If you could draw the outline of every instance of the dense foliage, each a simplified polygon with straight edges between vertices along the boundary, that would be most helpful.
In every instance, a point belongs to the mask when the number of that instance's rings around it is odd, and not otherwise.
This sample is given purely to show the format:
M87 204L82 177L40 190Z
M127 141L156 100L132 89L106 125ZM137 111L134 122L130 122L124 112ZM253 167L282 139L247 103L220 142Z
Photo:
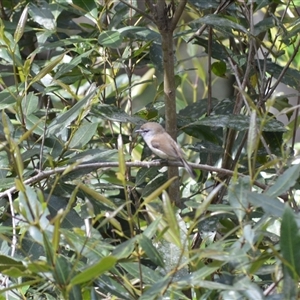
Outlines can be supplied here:
M165 1L34 0L0 0L0 110L1 153L0 158L0 263L2 299L299 299L298 284L300 273L299 165L297 161L297 139L300 71L299 1L214 1L198 0ZM197 180L190 179L183 168L179 169L179 181L166 172L166 163L145 161L151 154L133 130L148 120L164 123L173 136L178 129L178 140L197 173ZM280 86L295 89L289 94L278 94ZM284 115L285 125L276 119ZM288 102L296 96L298 103Z

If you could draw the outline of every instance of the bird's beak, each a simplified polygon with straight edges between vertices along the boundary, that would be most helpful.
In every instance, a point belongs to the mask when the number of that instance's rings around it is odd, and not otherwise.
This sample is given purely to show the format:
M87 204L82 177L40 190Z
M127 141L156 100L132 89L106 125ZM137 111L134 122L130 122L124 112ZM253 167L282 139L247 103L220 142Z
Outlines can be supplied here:
M135 130L136 134L137 133L143 132L143 130L139 129Z

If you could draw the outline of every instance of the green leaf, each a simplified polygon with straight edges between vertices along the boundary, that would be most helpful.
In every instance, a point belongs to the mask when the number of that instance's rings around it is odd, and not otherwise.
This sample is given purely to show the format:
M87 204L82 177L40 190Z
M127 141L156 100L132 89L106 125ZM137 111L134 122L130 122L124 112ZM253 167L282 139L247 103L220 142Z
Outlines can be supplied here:
M283 285L282 287L283 299L298 299L299 293L298 281L294 280L295 279L291 276L287 266L283 265Z
M71 274L71 266L70 261L66 258L56 253L55 254L55 263L53 272L53 276L55 280L59 285L64 286L68 285Z
M80 55L76 56L71 60L67 63L62 64L59 68L54 77L56 79L57 79L64 75L67 76L68 74L66 73L69 73L81 63L82 63L83 59L89 57L90 55L94 50L89 50ZM81 76L82 78L82 73Z
M122 243L116 247L112 253L113 256L119 258L117 259L126 258L131 255L135 248L138 237L137 236L135 237L130 239Z
M7 89L0 92L0 109L2 110L12 106L14 104L16 104L18 98L13 92L9 92Z
M268 30L273 27L274 27L274 22L275 22L274 18L270 17L266 18L264 18L264 19L258 22L254 25L254 30L253 34L256 36L257 36L262 32L264 32Z
M85 146L91 139L94 135L97 129L98 125L97 123L83 122L82 122L79 127L76 131L72 138L72 139L69 145L69 148L81 148Z
M30 83L30 85L31 85L36 82L37 82L50 73L61 61L64 57L65 55L64 53L62 54L51 61L41 70L39 72L36 76L35 75Z
M0 272L11 269L11 268L15 268L19 270L20 271L25 271L26 269L26 268L21 261L16 260L11 257L3 255L0 255Z
M27 116L37 111L38 109L39 100L37 96L32 92L29 92L27 95L26 94L22 100L22 109L23 113Z
M215 130L210 129L206 126L201 125L187 124L185 127L181 128L183 132L187 133L186 134L201 140L203 140L203 143L210 144L208 143L213 143L213 147L212 145L213 150L209 149L207 149L209 153L212 153L216 151L221 154L223 150L222 147L219 147L215 144L219 144L219 141L216 134ZM202 144L201 146L201 153L203 149L205 152L205 146L204 148Z
M29 131L26 133L30 134L34 133L41 136L45 133L45 128L44 123L43 123L41 118L38 117L34 114L30 114L26 116L26 129ZM26 110L25 113L26 115Z
M159 168L152 167L150 168L140 168L136 176L136 183L135 181L136 186L140 186L140 185L144 186L145 182L146 182L150 179L154 178L159 174L158 169ZM143 189L143 194L145 193ZM154 190L153 188L152 191ZM151 194L150 190L149 191ZM143 157L142 158L143 160Z
M214 115L205 118L194 123L194 125L198 125L196 124L215 127L222 127L231 128L240 131L249 130L250 120L249 116L239 115ZM264 126L262 130L268 132L282 132L286 131L286 130L282 123L274 119L270 119ZM257 119L258 125L258 129L262 120L258 119Z
M248 277L245 276L235 282L234 285L235 290L239 290L243 291L243 295L245 295L247 300L264 300L265 298L262 291L261 287L260 287L256 284Z
M68 163L73 163L78 162L82 163L103 162L112 162L116 161L118 156L116 155L118 154L117 150L113 149L104 149L98 148L96 149L88 149L73 156L68 160Z
M186 107L179 111L179 115L183 120L184 122L185 118L188 126L190 120L196 120L205 116L207 112L208 100L207 98L199 100L195 102L188 104ZM212 105L214 109L218 104L219 103L218 99L214 98L212 98L211 105ZM182 124L179 125L182 126Z
M146 27L136 26L124 26L126 27L119 28L118 31L123 37L127 37L136 40L140 40L148 42L149 41L153 41L160 42L161 40L161 35L156 32Z
M22 37L24 33L25 27L27 21L28 13L28 5L26 5L21 15L17 26L14 35L14 39L16 43L18 43Z
M56 28L56 24L55 20L48 3L45 1L43 1L43 5L38 6L31 2L29 5L29 13L35 22L39 24L42 27L48 30L52 31Z
M83 299L81 290L81 286L79 285L73 285L70 291L69 292L69 300L81 300Z
M273 197L276 197L284 193L294 186L298 179L300 175L300 164L295 164L289 168L282 174L278 177L271 187L267 190L266 194Z
M104 257L108 256L114 248L114 246L109 244L102 240L103 239L101 235L94 231L93 236L87 239L84 231L80 229L73 229L73 232L69 229L61 229L61 232L68 242L72 250L86 258L92 264L97 262Z
M61 221L61 227L64 228L68 228L70 229L75 228L79 228L84 225L84 221L79 215L74 208L69 208L70 199L65 198L62 196L57 196L45 194L48 198L48 207L50 215L51 218L55 218L57 215L59 211L63 211L63 218Z
M283 217L282 215L282 221L280 233L280 244L281 252L283 257L288 263L287 268L290 274L294 279L294 280L298 281L300 276L300 251L299 253L300 245L300 238L299 229L296 222L294 213L287 203L284 209Z
M249 128L248 132L247 145L247 153L249 165L249 169L251 165L252 152L253 153L257 148L257 144L259 140L258 130L257 125L257 118L256 111L254 110L252 111L251 111Z
M248 208L249 204L247 197L247 193L249 192L250 188L250 181L249 177L245 177L243 178L239 178L237 182L236 182L232 180L232 181L228 189L228 198L229 202L232 207L234 212L238 218L238 219L240 223L243 219L245 215Z
M118 48L121 46L123 39L121 34L117 31L110 31L108 30L101 33L98 38L98 42L101 46L105 47L114 48Z
M142 197L146 197L150 195L154 192L158 190L167 180L166 176L161 173L157 172L157 169L156 172L158 174L155 178L150 180L147 184L146 187L143 188L142 193Z
M149 284L153 284L157 282L159 282L164 279L163 278L159 273L160 272L155 271L148 267L144 265L139 265L139 263L133 262L123 262L125 263L120 263L121 267L123 268L130 274L136 278L138 278L140 275L140 268L141 268L143 276L143 279L144 283Z
M296 69L292 68L287 68L289 69L285 70L284 75L285 76L281 77L281 82L297 90L298 90L299 86L300 78L300 71ZM275 77L275 78L279 78L281 75L285 66L280 66L277 64L270 61L268 61L260 60L260 63L261 67L266 69L267 73Z
M43 244L45 252L48 265L49 265L54 268L56 260L55 254L56 256L56 253L54 253L52 244L49 239L46 232L43 232Z
M211 67L212 68L212 72L217 76L222 77L224 77L227 70L226 65L227 64L223 61L217 61L219 62L214 62Z
M84 283L95 279L100 276L114 267L117 261L117 258L113 256L107 256L102 259L96 264L92 266L87 268L77 275L72 278L71 283L72 285Z
M138 240L140 245L145 252L148 258L155 264L160 267L164 268L164 262L161 256L157 250L153 245L151 240L144 235L142 235L144 234L140 235Z
M82 111L85 107L91 101L95 94L96 90L94 90L85 97L77 102L77 103L66 112L59 115L52 121L48 128L50 134L55 134L63 128L64 128L68 127L71 122L79 116Z
M231 34L233 29L248 34L248 32L245 27L241 25L230 20L223 16L214 14L210 14L203 17L193 22L195 24L205 24L211 26L216 26L214 27L227 31L225 32Z
M94 0L73 0L72 3L77 6L81 8L86 12L89 12L95 9L96 8L97 8L96 4Z
M112 295L116 297L116 299L128 300L132 300L134 299L126 288L121 281L119 284L117 278L114 279L113 276L106 276L105 274L96 280L95 281L96 286L97 284L97 289L105 294L111 293L109 294ZM96 297L95 300L97 299Z
M144 292L142 296L139 299L141 300L160 299L163 297L161 297L163 293L167 288L170 282L170 279L168 278L164 278L157 282ZM178 298L176 299L180 299L182 298Z
M175 214L174 210L174 206L171 203L170 199L167 193L164 191L162 195L163 203L163 205L164 217L166 221L169 228L168 231L171 231L173 236L176 237L176 238L179 243L178 247L179 246L182 247L181 242L181 234L180 229L178 224L180 220L180 216Z
M264 194L259 194L255 192L248 192L247 195L248 201L253 205L257 207L262 207L265 212L271 216L280 217L282 216L284 209L284 204L277 199Z
M144 124L144 120L142 118L135 116L131 116L125 112L125 111L114 106L103 104L97 106L97 108L92 107L92 111L96 116L100 116L106 119L110 120L114 122L122 122L127 123L129 122L138 125Z
M23 216L28 222L33 224L34 223L38 220L41 227L45 229L49 224L49 222L46 217L47 211L46 207L42 205L35 190L31 187L29 186L25 186L25 190L24 191L20 191L19 198L19 208Z

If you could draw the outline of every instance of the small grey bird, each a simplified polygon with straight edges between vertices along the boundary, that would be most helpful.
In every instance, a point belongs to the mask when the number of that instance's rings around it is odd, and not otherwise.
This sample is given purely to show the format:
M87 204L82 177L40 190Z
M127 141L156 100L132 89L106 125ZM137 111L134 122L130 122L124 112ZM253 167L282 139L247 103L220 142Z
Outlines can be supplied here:
M141 135L148 146L154 154L161 158L169 160L178 161L182 162L185 168L191 177L194 178L196 177L196 173L194 171L187 162L184 157L183 151L181 149L174 139L171 137L159 123L149 122L142 125L136 132L141 134Z

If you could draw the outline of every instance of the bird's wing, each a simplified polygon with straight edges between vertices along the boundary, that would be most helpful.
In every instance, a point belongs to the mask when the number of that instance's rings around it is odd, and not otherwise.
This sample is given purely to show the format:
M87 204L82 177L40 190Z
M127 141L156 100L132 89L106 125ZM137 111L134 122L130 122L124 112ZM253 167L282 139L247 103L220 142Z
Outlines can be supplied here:
M151 142L152 147L157 148L155 149L160 149L160 143L159 142L154 139L156 138L153 138Z

